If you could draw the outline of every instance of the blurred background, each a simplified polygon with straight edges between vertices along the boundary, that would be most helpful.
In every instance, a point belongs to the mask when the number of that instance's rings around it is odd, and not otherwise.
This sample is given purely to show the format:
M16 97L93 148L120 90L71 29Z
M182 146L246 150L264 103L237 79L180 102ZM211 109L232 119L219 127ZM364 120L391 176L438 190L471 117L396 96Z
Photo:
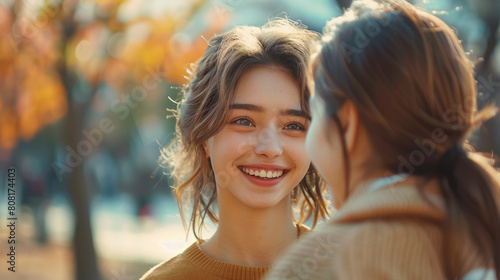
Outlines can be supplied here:
M177 204L171 195L171 181L158 167L159 146L167 145L173 136L175 120L167 117L167 109L174 109L189 66L201 56L210 37L236 25L260 25L279 15L299 20L313 30L320 32L328 19L339 15L352 2L346 0L119 0L0 0L0 261L0 279L107 279L120 280L137 279L152 266L179 253L194 240L190 235L187 239L178 214ZM500 57L499 30L500 0L420 0L411 2L433 12L455 28L471 58L477 62L478 102L480 107L493 102L500 106ZM7 203L8 168L15 168L16 210L16 273L7 270L8 236ZM498 116L479 128L471 140L479 152L500 154L500 120ZM212 229L208 227L205 237L209 237Z

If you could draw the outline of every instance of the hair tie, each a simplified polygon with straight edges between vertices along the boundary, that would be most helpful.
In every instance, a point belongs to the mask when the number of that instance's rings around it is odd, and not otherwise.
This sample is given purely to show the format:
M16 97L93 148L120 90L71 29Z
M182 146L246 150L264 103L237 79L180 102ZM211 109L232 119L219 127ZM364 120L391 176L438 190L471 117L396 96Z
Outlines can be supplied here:
M438 172L443 175L445 175L449 177L453 175L456 165L457 161L461 158L467 156L467 152L465 151L461 145L457 144L446 151L443 155L438 163L437 168L438 166Z

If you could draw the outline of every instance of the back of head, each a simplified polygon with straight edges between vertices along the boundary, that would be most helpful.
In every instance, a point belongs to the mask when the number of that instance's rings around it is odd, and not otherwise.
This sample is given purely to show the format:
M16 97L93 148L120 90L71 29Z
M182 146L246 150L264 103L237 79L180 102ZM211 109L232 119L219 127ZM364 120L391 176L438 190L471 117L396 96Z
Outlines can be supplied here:
M313 64L316 92L325 102L327 115L335 117L336 112L346 100L352 102L356 107L375 151L386 169L394 173L407 173L428 178L440 178L442 191L447 205L448 222L445 226L445 234L457 232L470 234L482 251L485 262L500 271L500 221L498 211L498 175L492 168L479 163L470 155L460 152L470 133L476 126L496 113L496 108L488 107L478 113L476 105L476 85L472 64L467 57L459 40L451 28L438 18L413 6L405 1L363 1L355 1L344 15L329 22L325 28L321 49ZM452 262L455 244L445 243L446 268L450 279L460 275L458 264ZM448 159L452 153L453 162L444 162L445 154Z

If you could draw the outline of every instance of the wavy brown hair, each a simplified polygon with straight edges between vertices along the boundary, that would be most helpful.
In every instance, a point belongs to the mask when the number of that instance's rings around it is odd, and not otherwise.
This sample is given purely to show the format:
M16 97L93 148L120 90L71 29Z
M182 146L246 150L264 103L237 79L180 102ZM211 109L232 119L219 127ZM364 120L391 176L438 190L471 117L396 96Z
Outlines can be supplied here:
M445 271L448 279L458 279L465 273L458 258L461 249L460 237L469 236L480 252L481 262L496 270L496 274L500 277L500 237L499 196L500 177L493 167L480 161L477 154L471 152L455 158L455 162L449 163L454 168L446 174L441 173L444 155L448 151L459 151L468 145L466 140L476 126L495 115L497 111L492 105L477 112L477 91L472 62L467 57L454 31L440 19L416 8L406 1L354 1L350 9L341 17L331 20L325 28L320 50L314 60L312 68L317 94L325 101L326 111L337 127L343 144L344 166L349 167L349 161L337 111L347 99L355 105L377 155L382 161L385 168L394 173L410 173L425 179L438 178L446 207L447 219L443 227L444 240L443 245ZM410 159L413 152L421 150L421 145L435 148L409 170L401 169L401 159ZM346 178L349 178L349 168L346 168ZM350 184L346 181L346 194Z
M310 95L307 71L311 53L319 36L315 33L307 30L300 24L287 19L275 19L261 27L239 26L211 38L203 56L194 66L194 70L189 82L183 89L183 97L175 114L177 120L176 137L171 145L162 149L159 163L161 167L171 170L171 175L174 179L174 191L185 228L191 228L196 238L200 239L203 222L207 215L213 223L218 223L218 216L215 210L217 196L214 175L203 146L206 141L220 131L227 121L229 109L235 98L235 89L239 79L249 69L262 65L278 67L287 71L298 83L300 91L300 102L302 109L310 116L308 100ZM312 226L316 224L319 218L328 216L328 206L324 197L325 185L318 173L311 164L306 175L292 192L295 209L299 212L298 217L294 216L297 223L302 223L312 218ZM186 226L186 211L191 208L189 225Z

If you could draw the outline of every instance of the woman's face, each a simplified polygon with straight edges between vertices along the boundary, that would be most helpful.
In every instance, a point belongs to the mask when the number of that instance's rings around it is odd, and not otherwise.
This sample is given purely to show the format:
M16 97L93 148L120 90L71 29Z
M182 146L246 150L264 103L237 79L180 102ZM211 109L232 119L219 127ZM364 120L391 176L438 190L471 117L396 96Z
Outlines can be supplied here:
M243 204L249 207L258 208L274 207L279 204L288 203L289 192L300 183L311 164L306 154L304 144L309 122L305 114L300 107L299 88L297 83L290 74L278 67L265 67L261 66L250 69L242 75L235 90L235 99L229 111L229 119L221 131L207 141L206 147L215 175L219 205L230 203L237 204Z
M336 131L338 130L326 114L325 109L325 104L316 93L310 99L312 119L305 143L307 154L318 171L325 181L331 187L333 194L333 206L339 208L345 195L345 179L341 145L342 145Z

